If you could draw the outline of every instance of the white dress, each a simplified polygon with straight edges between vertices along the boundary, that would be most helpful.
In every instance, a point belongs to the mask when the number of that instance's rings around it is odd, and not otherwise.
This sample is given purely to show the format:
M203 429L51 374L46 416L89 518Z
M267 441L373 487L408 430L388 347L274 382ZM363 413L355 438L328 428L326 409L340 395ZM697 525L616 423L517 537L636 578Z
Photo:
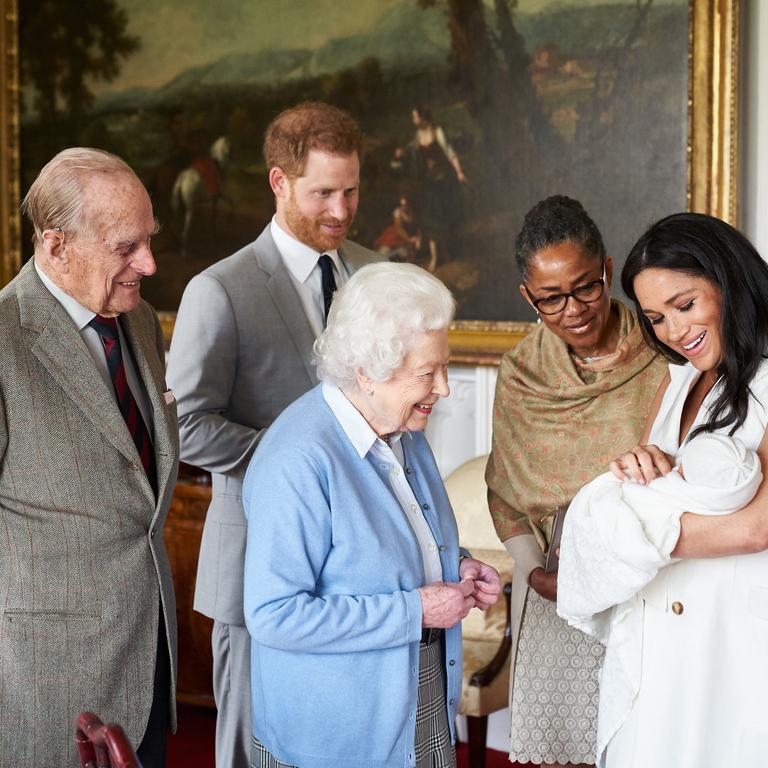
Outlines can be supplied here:
M639 693L599 762L607 768L710 768L768 766L768 553L707 559L684 559L664 568L640 594L643 602L641 683ZM648 440L673 456L680 455L679 428L685 398L700 374L692 365L670 366L671 380ZM768 424L768 363L763 362L751 385L752 396L746 421L734 434L749 448L757 450ZM707 420L707 408L717 393L717 384L707 397L691 429Z

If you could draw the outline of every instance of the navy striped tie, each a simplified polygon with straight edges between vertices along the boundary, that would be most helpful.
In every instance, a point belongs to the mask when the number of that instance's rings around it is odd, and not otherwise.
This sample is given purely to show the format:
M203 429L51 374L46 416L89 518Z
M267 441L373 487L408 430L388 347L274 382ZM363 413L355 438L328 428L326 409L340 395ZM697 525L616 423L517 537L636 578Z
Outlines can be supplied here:
M98 332L103 344L109 372L112 380L118 405L141 459L142 465L153 488L157 493L156 467L153 446L145 423L127 381L117 322L116 318L97 315L88 324Z

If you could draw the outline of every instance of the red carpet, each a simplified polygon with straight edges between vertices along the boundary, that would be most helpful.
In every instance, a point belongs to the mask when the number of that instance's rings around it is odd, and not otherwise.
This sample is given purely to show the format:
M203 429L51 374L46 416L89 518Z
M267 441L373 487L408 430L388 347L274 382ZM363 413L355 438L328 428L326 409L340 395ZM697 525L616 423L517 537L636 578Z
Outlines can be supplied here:
M515 764L511 764L508 760L508 754L488 749L486 749L486 760L485 764L486 768L514 768ZM457 768L468 768L469 765L466 745L459 743L457 751Z
M176 735L170 737L168 744L168 768L214 768L214 741L216 712L212 709L188 705L179 703L177 708L178 716L178 729Z
M214 768L214 750L215 714L214 710L182 704L178 704L178 733L169 739L168 756L168 768ZM514 764L509 763L506 754L491 750L486 750L486 768L514 768ZM457 768L468 768L467 750L465 744L460 744L457 751Z

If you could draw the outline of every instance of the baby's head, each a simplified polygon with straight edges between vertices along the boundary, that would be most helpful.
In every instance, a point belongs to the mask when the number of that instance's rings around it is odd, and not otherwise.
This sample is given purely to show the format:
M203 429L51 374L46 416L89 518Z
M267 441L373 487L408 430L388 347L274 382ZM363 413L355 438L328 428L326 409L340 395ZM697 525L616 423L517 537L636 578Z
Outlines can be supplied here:
M702 433L686 444L681 455L682 472L687 482L715 489L733 488L742 484L750 477L759 459L754 451L748 449L738 438L712 433Z

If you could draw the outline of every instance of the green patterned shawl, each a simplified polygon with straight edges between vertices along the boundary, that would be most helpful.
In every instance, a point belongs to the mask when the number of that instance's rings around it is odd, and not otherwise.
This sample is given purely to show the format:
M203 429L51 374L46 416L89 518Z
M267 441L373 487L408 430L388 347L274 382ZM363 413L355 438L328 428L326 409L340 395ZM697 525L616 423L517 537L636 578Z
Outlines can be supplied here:
M500 540L533 532L542 550L546 550L552 516L558 507L569 503L580 487L607 469L608 463L620 453L636 444L641 434L651 402L668 365L645 344L636 318L622 303L613 300L611 310L619 316L620 340L615 354L587 364L570 354L567 344L541 324L501 360L494 405L492 450L486 473L491 513Z

